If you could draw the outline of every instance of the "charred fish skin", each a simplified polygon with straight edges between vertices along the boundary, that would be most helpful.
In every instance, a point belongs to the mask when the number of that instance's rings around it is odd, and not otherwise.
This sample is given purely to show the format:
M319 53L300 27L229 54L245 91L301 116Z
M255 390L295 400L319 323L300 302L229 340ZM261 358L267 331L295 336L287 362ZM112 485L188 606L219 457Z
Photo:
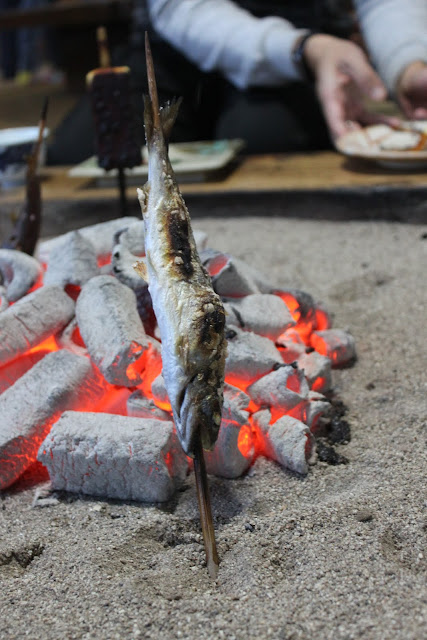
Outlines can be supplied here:
M193 236L189 214L177 184L167 151L167 141L179 108L179 101L171 103L156 113L156 108L148 96L145 100L144 119L147 145L149 154L148 182L144 189L138 191L145 227L146 257L149 287L162 341L163 375L170 400L177 430L184 451L192 457L199 437L204 449L212 449L217 438L221 421L226 345L224 333L225 313L220 297L213 291L210 278L200 261Z

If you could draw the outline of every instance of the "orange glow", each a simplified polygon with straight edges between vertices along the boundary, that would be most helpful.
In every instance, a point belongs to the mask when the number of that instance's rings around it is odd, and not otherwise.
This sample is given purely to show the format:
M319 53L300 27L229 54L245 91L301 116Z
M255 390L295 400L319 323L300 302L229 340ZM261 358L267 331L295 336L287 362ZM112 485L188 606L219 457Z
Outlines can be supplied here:
M293 295L288 292L282 291L274 291L273 293L279 297L284 301L288 308L293 318L297 323L301 316L299 308L299 303Z
M64 288L64 290L69 297L75 301L76 301L80 293L81 289L81 287L77 285L71 284L67 284Z
M312 384L311 387L313 391L316 391L321 392L324 390L326 383L326 378L322 377L318 377Z
M221 270L225 267L229 260L228 255L220 254L212 259L209 263L208 268L209 275L212 277L216 275L221 272Z
M254 448L253 438L251 426L247 424L242 426L239 432L237 444L238 448L240 452L245 458L249 459L252 457Z
M156 406L161 409L168 412L172 412L172 408L170 402L166 401L161 401L161 400L157 398L153 398L154 401Z
M105 255L99 256L97 259L97 263L100 268L111 263L111 254L107 254Z
M152 382L162 373L162 361L160 353L151 343L148 349L144 354L145 358L145 369L144 369L141 382L138 386L146 397L152 399L153 395L151 390ZM165 410L170 410L170 408Z
M43 269L43 271L40 275L37 280L34 284L28 291L26 295L27 295L32 292L39 288L43 285L44 271Z
M100 413L107 413L127 416L127 402L128 398L132 392L132 389L111 385L107 383L105 385L105 394L95 407L90 410ZM84 411L84 409L79 406L78 411Z
M39 351L44 350L47 352L53 351L57 351L59 350L54 337L55 336L51 335L47 339L30 349L27 353L31 354Z
M325 330L330 328L331 324L330 317L327 312L320 308L316 308L314 314L315 312L315 320L316 318L315 326L316 330Z
M286 381L286 388L296 393L300 393L301 388L300 379L298 375L297 370L295 370L295 372L289 375Z
M231 374L227 374L226 379L225 377L225 382L246 392L248 386L254 382L254 380L244 380L241 378L235 375Z
M312 346L319 354L324 355L330 357L328 353L328 346L324 339L318 335L314 334L313 334L310 341Z

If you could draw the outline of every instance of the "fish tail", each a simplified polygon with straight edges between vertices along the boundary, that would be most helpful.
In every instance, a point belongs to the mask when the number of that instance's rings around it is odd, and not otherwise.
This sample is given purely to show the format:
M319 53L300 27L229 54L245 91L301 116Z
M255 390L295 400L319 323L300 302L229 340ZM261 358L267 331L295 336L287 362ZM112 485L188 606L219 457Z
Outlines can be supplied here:
M148 146L150 146L154 138L161 135L167 143L169 138L179 110L182 98L172 100L160 109L152 55L147 32L145 35L145 46L149 95L144 97L144 120L146 141Z

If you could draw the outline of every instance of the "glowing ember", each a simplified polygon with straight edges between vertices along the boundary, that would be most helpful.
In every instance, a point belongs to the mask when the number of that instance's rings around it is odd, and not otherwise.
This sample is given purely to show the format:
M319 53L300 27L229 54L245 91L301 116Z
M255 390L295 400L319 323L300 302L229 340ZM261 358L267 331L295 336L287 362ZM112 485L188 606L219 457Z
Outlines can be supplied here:
M47 404L43 398L57 393L58 377L54 372L44 373L43 383L33 382L32 398L21 399L20 384L51 352L60 352L87 364L91 372L91 385L76 386L70 402L49 407L42 421L26 417L25 411L12 413L10 432L2 435L4 443L0 449L0 461L7 472L2 484L8 487L35 458L41 442L55 426L66 408L92 416L108 415L109 437L124 424L118 419L127 417L126 429L133 434L132 420L149 420L154 425L172 422L171 408L161 376L162 364L155 324L148 336L144 329L144 322L152 311L149 294L132 289L134 281L114 272L107 246L129 253L130 258L144 255L142 223L132 218L122 223L132 228L132 233L123 232L118 222L103 230L99 226L81 230L85 241L76 236L67 235L69 250L60 261L56 240L41 244L44 261L26 278L36 298L25 296L0 312L0 332L4 326L3 358L0 370L0 401L6 406ZM332 390L331 367L346 365L355 359L354 340L348 333L332 328L330 315L307 294L301 291L276 289L244 262L226 254L207 249L200 253L217 291L226 301L228 346L224 408L219 436L214 451L205 453L208 472L226 477L237 477L246 471L258 455L266 456L298 473L307 473L308 467L315 459L315 441L313 436L331 416L331 403L321 394ZM175 473L182 481L185 465L175 445L159 452L149 465L140 467L149 478L163 474L163 488L158 495L169 496ZM43 286L36 270L49 271L49 281L59 282L67 272L67 260L73 260L73 274L82 273L76 259L76 248L84 245L86 254L93 252L94 276L84 283L63 280L63 285ZM83 462L81 471L93 463L102 488L101 496L129 495L121 484L111 487L99 470L101 457L88 446L79 448L79 455L92 456L92 462ZM141 441L131 439L119 449L125 475L134 473L131 460L139 460ZM113 448L105 442L103 446L105 470L118 462ZM84 488L72 470L73 480L64 479L63 486L72 491L98 485L95 479ZM10 447L9 443L22 428L27 428L23 447ZM20 309L25 309L25 325L32 330L19 336L15 329L20 323ZM57 455L50 445L38 454L45 464ZM84 418L74 418L69 423L90 438L84 427ZM89 418L100 438L103 427L101 418ZM72 449L64 452L71 465L75 465ZM57 475L59 461L49 467ZM137 499L143 499L143 492L135 490Z

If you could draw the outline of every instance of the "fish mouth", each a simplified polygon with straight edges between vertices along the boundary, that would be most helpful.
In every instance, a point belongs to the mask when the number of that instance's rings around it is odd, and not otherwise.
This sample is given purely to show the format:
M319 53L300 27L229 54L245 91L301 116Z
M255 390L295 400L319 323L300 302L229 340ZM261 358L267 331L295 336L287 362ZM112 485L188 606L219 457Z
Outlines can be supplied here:
M194 458L194 450L199 438L203 448L209 450L213 448L217 438L221 422L222 404L222 394L218 394L218 386L207 389L206 380L200 380L200 374L194 376L185 386L182 392L178 418L176 424L182 447L187 455Z

